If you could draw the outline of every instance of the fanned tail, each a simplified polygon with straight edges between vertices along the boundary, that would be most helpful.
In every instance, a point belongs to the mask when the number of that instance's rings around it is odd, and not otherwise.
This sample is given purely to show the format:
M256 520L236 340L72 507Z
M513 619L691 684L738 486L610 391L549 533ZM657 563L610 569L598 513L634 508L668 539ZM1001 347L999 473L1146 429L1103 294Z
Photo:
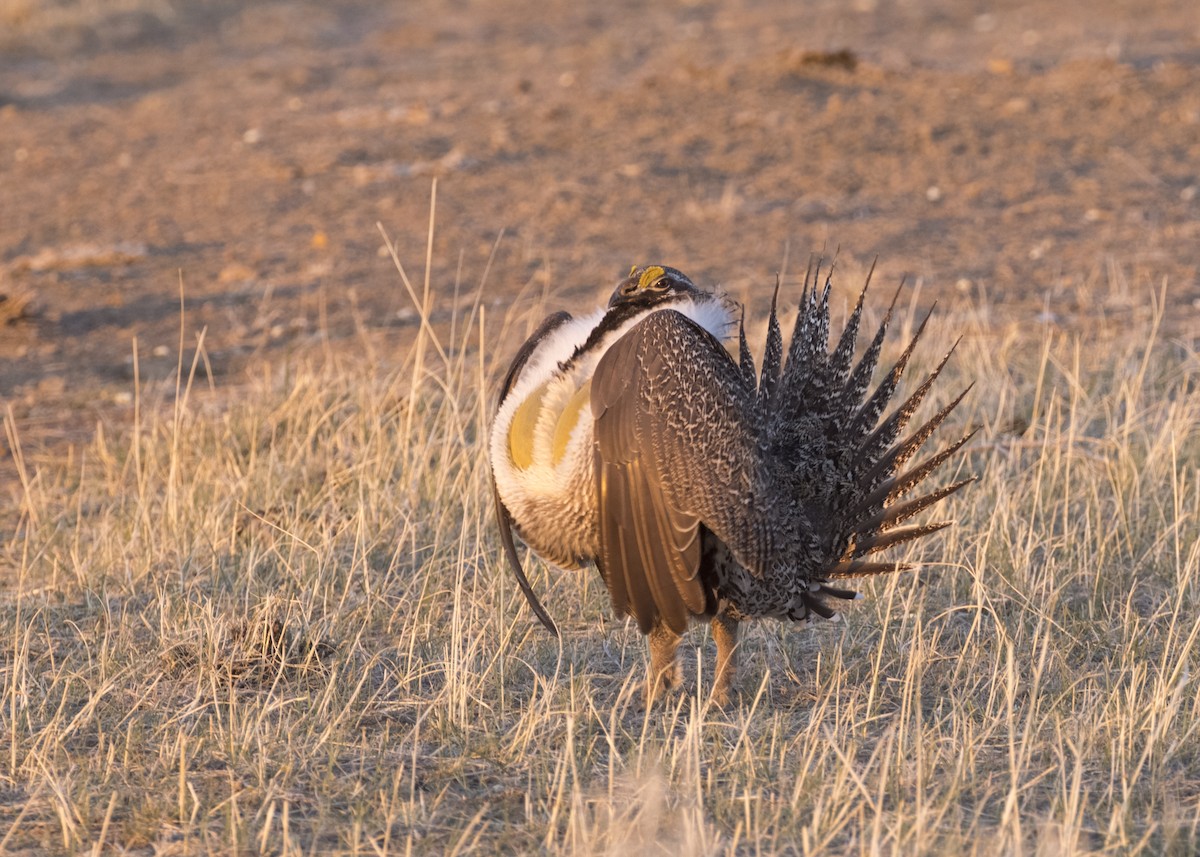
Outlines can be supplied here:
M855 591L826 585L832 580L881 574L913 568L909 563L871 560L865 557L929 536L952 522L904 523L975 481L973 476L909 498L935 470L952 458L971 439L972 431L907 470L906 465L963 400L970 387L907 435L903 434L955 351L957 342L911 393L889 413L885 414L934 310L925 315L899 357L870 389L903 282L892 298L883 319L856 364L853 360L874 263L844 328L831 352L829 311L832 267L820 285L820 262L810 267L786 355L777 312L778 282L772 302L765 353L757 382L760 415L772 461L779 462L778 481L807 518L800 522L806 554L796 558L797 572L809 579L809 589L801 598L808 612L827 617L835 613L821 598L853 599ZM742 371L754 379L754 366L742 332L739 343Z

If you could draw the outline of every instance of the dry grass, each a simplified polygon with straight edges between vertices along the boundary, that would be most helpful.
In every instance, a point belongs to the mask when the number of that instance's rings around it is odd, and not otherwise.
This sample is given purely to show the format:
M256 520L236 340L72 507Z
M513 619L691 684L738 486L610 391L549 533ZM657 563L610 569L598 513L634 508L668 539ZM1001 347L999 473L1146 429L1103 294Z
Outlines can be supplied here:
M170 32L185 33L199 22L210 20L239 5L226 0L0 0L0 48L18 56L30 52L75 58L80 54L102 47L124 49L162 40Z
M151 13L166 17L172 15L171 0L0 0L0 22L8 32L4 36L18 36L65 27L93 26L99 22L122 14L137 13Z
M846 622L801 629L760 622L745 637L742 704L723 711L706 704L708 636L698 628L684 663L690 690L648 714L636 706L645 658L636 628L613 620L599 581L531 565L534 581L564 632L561 646L540 630L501 565L482 444L496 372L542 310L486 319L478 296L440 328L422 325L397 363L367 335L350 353L321 347L238 394L200 396L181 365L179 389L137 388L134 418L65 462L20 465L19 522L4 533L0 571L11 583L0 610L0 850L76 852L119 845L134 853L463 853L469 850L566 853L1194 853L1200 844L1200 699L1193 669L1200 627L1200 360L1154 333L1153 318L1076 339L1060 334L992 328L969 306L940 312L926 367L958 331L967 332L939 402L972 378L979 382L958 424L984 424L966 467L981 477L951 508L960 524L924 551L922 573L873 582Z
M34 300L32 292L27 287L6 283L4 278L0 275L0 326L16 323L28 318L33 314Z

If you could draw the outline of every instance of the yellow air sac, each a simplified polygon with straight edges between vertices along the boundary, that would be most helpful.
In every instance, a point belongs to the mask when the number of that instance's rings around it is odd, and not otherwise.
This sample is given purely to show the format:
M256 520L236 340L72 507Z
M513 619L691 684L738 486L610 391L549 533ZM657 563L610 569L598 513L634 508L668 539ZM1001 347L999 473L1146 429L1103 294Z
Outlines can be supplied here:
M542 402L548 386L548 382L538 388L517 408L510 426L508 437L509 452L513 463L518 469L526 469L532 465L535 430L542 407Z
M556 423L552 448L552 457L555 466L563 459L572 432L577 425L581 410L590 400L591 379L573 394Z

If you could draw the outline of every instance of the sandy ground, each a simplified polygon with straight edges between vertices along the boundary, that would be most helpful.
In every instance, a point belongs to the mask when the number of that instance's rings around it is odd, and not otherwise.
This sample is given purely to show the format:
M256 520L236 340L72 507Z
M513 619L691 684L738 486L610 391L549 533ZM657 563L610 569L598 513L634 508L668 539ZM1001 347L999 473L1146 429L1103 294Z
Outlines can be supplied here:
M663 261L741 295L761 296L788 251L799 268L810 251L838 247L854 271L877 256L884 280L917 279L922 303L939 296L985 305L999 324L1077 328L1146 311L1164 282L1173 334L1195 348L1200 322L1200 18L1194 1L1021 3L748 0L594 4L513 2L51 3L0 3L0 391L26 448L46 453L86 439L98 421L128 424L135 335L144 379L165 378L176 371L181 283L186 297L188 345L203 330L217 389L316 346L322 329L336 342L369 332L401 354L416 332L414 312L375 227L382 223L415 276L423 270L432 178L439 180L432 281L435 313L445 314L479 279L502 232L487 288L496 319L518 294L549 295L550 307L591 305L632 262Z

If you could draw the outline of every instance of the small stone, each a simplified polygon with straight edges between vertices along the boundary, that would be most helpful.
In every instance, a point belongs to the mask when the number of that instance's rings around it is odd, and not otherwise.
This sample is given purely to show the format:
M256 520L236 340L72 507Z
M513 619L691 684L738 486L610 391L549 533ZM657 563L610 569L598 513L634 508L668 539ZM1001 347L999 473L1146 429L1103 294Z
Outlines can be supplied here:
M426 126L432 121L432 113L429 106L423 102L417 102L408 106L404 113L404 121L408 124L415 126Z
M65 391L66 385L65 379L62 376L54 375L43 378L37 383L36 390L37 396L41 398L59 396Z
M928 187L925 193L927 200L931 202L936 202L940 200L942 196L942 192L938 186L934 185Z
M262 134L260 129L254 128L246 130L242 136L242 141L248 145L254 145L262 141Z
M227 265L219 272L218 279L221 284L226 284L251 281L255 279L255 274L249 267L235 262Z

